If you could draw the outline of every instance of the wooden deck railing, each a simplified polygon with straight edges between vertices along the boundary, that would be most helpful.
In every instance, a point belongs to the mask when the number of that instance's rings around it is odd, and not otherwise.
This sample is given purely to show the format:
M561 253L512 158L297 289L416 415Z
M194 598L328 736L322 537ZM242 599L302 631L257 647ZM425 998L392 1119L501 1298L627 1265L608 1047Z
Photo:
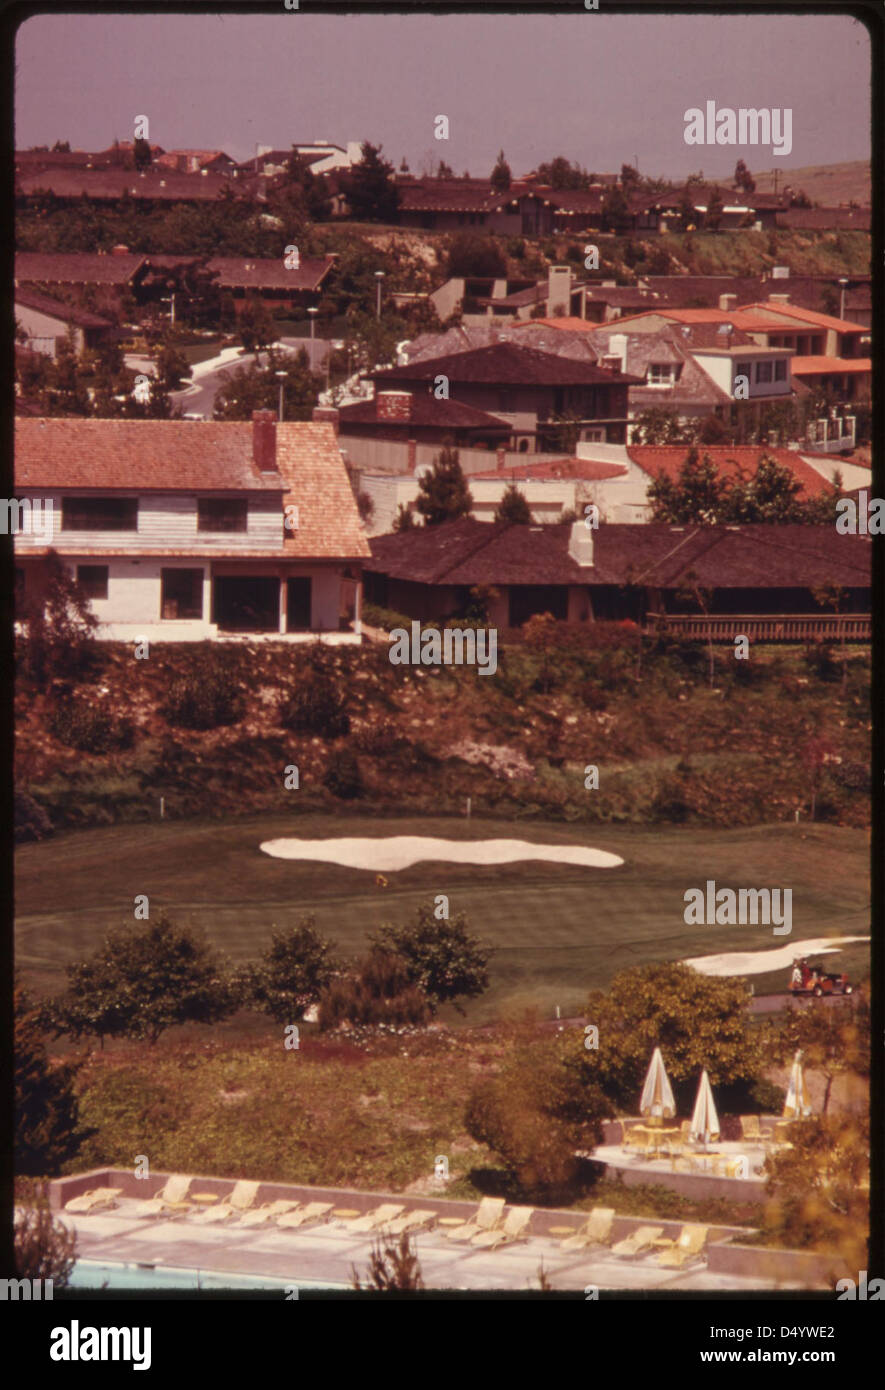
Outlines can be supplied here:
M772 615L676 615L648 614L648 629L677 634L691 640L733 641L736 636L742 635L756 642L798 642L815 640L865 642L871 641L871 618L870 614Z

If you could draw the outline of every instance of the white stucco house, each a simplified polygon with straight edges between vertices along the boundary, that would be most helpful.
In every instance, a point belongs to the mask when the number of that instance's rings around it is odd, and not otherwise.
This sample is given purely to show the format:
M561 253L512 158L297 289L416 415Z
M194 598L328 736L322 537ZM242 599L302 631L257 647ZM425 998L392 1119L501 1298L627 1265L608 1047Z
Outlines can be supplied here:
M96 635L111 640L194 640L243 635L308 640L322 634L336 642L360 642L361 569L369 550L332 426L320 422L278 424L272 411L255 411L251 423L25 418L16 420L16 501L27 504L15 537L16 583L25 594L38 594L45 557L51 548L64 560L86 592L100 625Z

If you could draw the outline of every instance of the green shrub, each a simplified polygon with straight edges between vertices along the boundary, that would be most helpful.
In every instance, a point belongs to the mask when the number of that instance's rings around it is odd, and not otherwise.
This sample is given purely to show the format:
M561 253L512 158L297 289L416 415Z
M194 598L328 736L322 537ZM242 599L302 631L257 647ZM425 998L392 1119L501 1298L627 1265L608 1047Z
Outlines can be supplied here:
M421 989L411 981L406 965L396 954L374 945L356 975L344 976L333 980L320 996L319 1019L321 1032L346 1024L358 1026L423 1026L430 1018L430 1008L427 998Z
M61 743L81 751L99 755L131 747L134 740L134 727L131 720L124 718L116 718L108 711L82 698L70 698L58 703L48 715L47 726L51 734Z
M361 612L361 618L369 626L389 631L395 628L404 628L409 632L412 620L405 615L384 607L369 603L364 603Z
M236 687L234 673L225 671L210 656L198 661L193 668L172 681L161 709L163 716L169 724L197 731L235 724L242 718L244 711L244 698Z
M53 828L51 820L44 807L37 802L30 794L17 789L14 794L14 836L16 843L39 840L52 833Z
M292 731L317 735L329 739L334 739L349 733L350 723L341 689L341 679L333 664L333 660L322 650L307 653L303 670L299 673L294 693L281 703L279 714L281 724Z
M333 754L323 780L323 784L332 794L341 799L353 799L362 795L363 785L358 762L354 755L346 749Z

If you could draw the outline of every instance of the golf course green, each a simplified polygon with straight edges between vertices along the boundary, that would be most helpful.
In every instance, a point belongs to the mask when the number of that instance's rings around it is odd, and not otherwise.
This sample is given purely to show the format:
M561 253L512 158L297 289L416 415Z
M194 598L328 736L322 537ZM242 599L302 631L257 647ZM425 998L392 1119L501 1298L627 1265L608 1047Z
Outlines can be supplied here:
M345 956L362 952L369 933L385 921L407 921L420 903L446 893L452 914L466 912L471 931L494 946L489 992L466 1009L466 1022L479 1023L531 1006L546 1016L579 1012L589 988L605 987L617 972L631 966L727 951L773 949L787 943L768 926L686 926L683 894L713 878L718 886L792 889L792 937L864 935L869 931L869 846L867 832L826 826L781 824L735 830L643 829L475 819L319 815L310 817L268 816L223 821L159 822L63 833L17 849L16 961L25 984L39 994L57 991L65 982L64 967L94 950L109 927L130 922L135 932L134 899L146 893L152 918L163 908L176 921L198 927L235 964L261 954L273 930L291 926L308 914ZM498 866L424 861L383 875L329 863L274 858L260 851L261 843L279 838L376 837L406 835L466 840L518 838L545 845L586 846L620 856L624 865L606 869L531 859ZM827 959L857 980L868 975L868 947L862 941ZM784 971L752 976L756 994L783 990ZM454 1022L460 1015L445 1010L442 1018Z

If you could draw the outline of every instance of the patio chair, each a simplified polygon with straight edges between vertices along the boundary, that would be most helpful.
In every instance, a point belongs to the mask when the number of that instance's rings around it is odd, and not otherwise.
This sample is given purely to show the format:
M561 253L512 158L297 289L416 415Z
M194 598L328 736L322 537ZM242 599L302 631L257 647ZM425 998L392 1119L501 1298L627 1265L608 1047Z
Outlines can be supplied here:
M642 1121L634 1121L629 1123L629 1128L627 1120L622 1120L622 1133L621 1146L625 1148L630 1148L637 1144L644 1139L644 1135L636 1131L644 1129Z
M459 1240L470 1240L476 1235L483 1231L492 1231L501 1223L505 1202L504 1198L485 1197L481 1201L472 1220L453 1228L446 1229L444 1233L448 1239Z
M658 1226L641 1226L625 1239L612 1246L612 1252L618 1256L631 1257L642 1253L653 1246L655 1241L662 1236L664 1227Z
M759 1116L755 1115L743 1115L739 1117L740 1121L742 1139L758 1143L761 1143L763 1138L760 1127Z
M139 1203L132 1214L138 1217L145 1217L191 1211L191 1203L186 1200L193 1178L182 1175L171 1175L163 1186L154 1196Z
M117 1204L115 1199L122 1194L122 1189L107 1187L99 1187L87 1191L69 1200L65 1205L64 1211L81 1214L90 1214L115 1208Z
M238 1227L255 1227L267 1224L276 1218L295 1209L300 1205L298 1201L280 1199L260 1206L244 1213L234 1224Z
M607 1245L610 1239L615 1212L615 1209L595 1207L582 1227L560 1242L560 1248L566 1250L579 1250L591 1245Z
M655 1243L660 1247L656 1262L665 1267L680 1268L690 1260L701 1256L707 1239L708 1227L694 1224L686 1224L676 1241L659 1241Z
M393 1235L397 1235L407 1232L414 1232L428 1228L439 1215L436 1211L425 1209L415 1209L391 1221L386 1227L386 1233Z
M331 1210L334 1204L330 1202L311 1202L302 1208L279 1216L276 1222L277 1228L286 1229L296 1229L307 1224L317 1222Z
M478 1247L494 1249L503 1244L508 1244L528 1239L528 1226L534 1213L534 1208L513 1206L502 1224L493 1230L480 1232L472 1238L471 1244Z
M405 1208L403 1204L388 1203L381 1205L374 1210L354 1220L347 1220L343 1224L348 1231L356 1233L361 1232L371 1232L387 1224L402 1214Z
M215 1224L224 1221L233 1216L241 1215L253 1207L260 1185L258 1181L238 1180L225 1201L193 1215L191 1219L197 1224Z

